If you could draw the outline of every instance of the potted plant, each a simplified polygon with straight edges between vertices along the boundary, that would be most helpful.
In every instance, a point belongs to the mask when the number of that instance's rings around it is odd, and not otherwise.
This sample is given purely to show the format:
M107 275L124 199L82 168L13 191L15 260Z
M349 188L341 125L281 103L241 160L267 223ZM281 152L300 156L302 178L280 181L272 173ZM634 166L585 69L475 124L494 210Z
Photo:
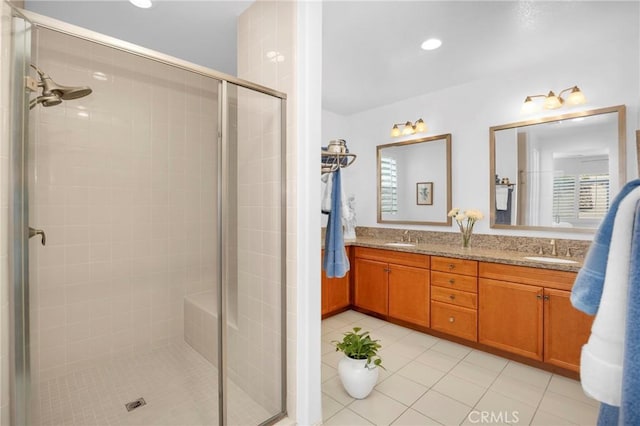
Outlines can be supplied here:
M352 331L345 333L342 341L333 341L336 347L336 351L342 351L346 356L340 360L338 366L338 370L339 376L345 389L353 398L360 399L366 398L372 390L377 381L379 372L378 367L383 368L381 359L376 353L381 347L379 340L372 340L368 332L361 332L361 327L354 327Z

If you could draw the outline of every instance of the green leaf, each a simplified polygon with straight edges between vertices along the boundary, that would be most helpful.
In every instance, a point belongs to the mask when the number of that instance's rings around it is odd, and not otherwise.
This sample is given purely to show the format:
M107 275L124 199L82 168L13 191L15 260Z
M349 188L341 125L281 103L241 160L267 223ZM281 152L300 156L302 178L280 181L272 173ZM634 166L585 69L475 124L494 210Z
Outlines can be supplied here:
M371 368L380 367L384 369L381 358L377 355L377 351L382 347L378 340L373 340L370 336L370 334L367 330L359 334L362 329L359 327L354 327L351 331L343 333L344 336L342 341L332 341L336 348L336 351L341 351L348 357L354 359L366 359L367 361L365 368Z

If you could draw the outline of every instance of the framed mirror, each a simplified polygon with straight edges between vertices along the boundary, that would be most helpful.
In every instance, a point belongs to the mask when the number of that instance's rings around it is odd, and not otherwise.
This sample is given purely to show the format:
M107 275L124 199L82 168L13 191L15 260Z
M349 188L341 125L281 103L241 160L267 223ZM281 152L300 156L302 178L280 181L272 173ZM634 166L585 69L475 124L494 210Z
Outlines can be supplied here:
M378 191L377 222L383 223L434 225L451 226L451 219L446 215L451 209L451 133L435 136L377 146L377 187Z
M492 228L558 230L573 232L594 232L607 211L611 196L626 182L626 124L626 107L623 105L574 113L490 127L490 199Z

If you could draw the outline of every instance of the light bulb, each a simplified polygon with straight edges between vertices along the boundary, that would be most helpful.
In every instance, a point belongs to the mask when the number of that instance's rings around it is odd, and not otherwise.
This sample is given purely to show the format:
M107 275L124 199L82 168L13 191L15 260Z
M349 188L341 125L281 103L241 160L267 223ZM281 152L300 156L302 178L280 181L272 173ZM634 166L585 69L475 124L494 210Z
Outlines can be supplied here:
M402 131L402 135L411 135L415 133L415 130L411 122L410 123L409 121L405 123L404 128Z
M550 91L544 101L544 108L547 109L556 109L561 107L562 105L562 99L555 95L553 91Z
M529 114L535 112L538 108L537 104L530 98L532 97L527 96L523 104L521 111L524 114Z
M421 133L425 132L427 131L427 127L423 120L421 119L419 119L416 123L415 128L416 132Z
M586 99L584 95L577 86L574 86L571 91L567 98L567 103L571 105L578 105L586 103Z
M401 135L400 129L399 129L397 125L394 125L391 132L391 137L397 137Z

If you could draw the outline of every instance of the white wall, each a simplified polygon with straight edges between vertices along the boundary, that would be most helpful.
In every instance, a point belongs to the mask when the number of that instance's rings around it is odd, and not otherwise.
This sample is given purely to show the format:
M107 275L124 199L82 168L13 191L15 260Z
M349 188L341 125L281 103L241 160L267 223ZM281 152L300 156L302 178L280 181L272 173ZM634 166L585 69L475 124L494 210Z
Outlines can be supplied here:
M622 104L627 104L627 168L629 178L637 176L634 132L637 127L639 84L639 41L637 36L634 40L624 40L609 49L594 49L605 53L596 57L570 58L551 67L543 62L539 67L524 69L518 72L473 82L398 102L345 117L350 126L350 149L358 155L358 164L345 182L356 194L356 212L359 226L380 226L376 221L376 145L403 140L388 137L392 124L422 116L430 129L425 136L452 132L452 186L454 207L479 209L489 214L489 170L489 127L547 115L557 115L559 110L531 116L522 116L520 110L524 96L552 89L556 90L578 84L587 96L588 103L577 108L564 108L561 112L584 110ZM549 235L549 232L498 230L489 229L489 220L485 219L476 224L476 232L519 235ZM589 239L590 236L552 232L552 235ZM440 231L448 229L441 227L419 227L412 224L411 228Z

